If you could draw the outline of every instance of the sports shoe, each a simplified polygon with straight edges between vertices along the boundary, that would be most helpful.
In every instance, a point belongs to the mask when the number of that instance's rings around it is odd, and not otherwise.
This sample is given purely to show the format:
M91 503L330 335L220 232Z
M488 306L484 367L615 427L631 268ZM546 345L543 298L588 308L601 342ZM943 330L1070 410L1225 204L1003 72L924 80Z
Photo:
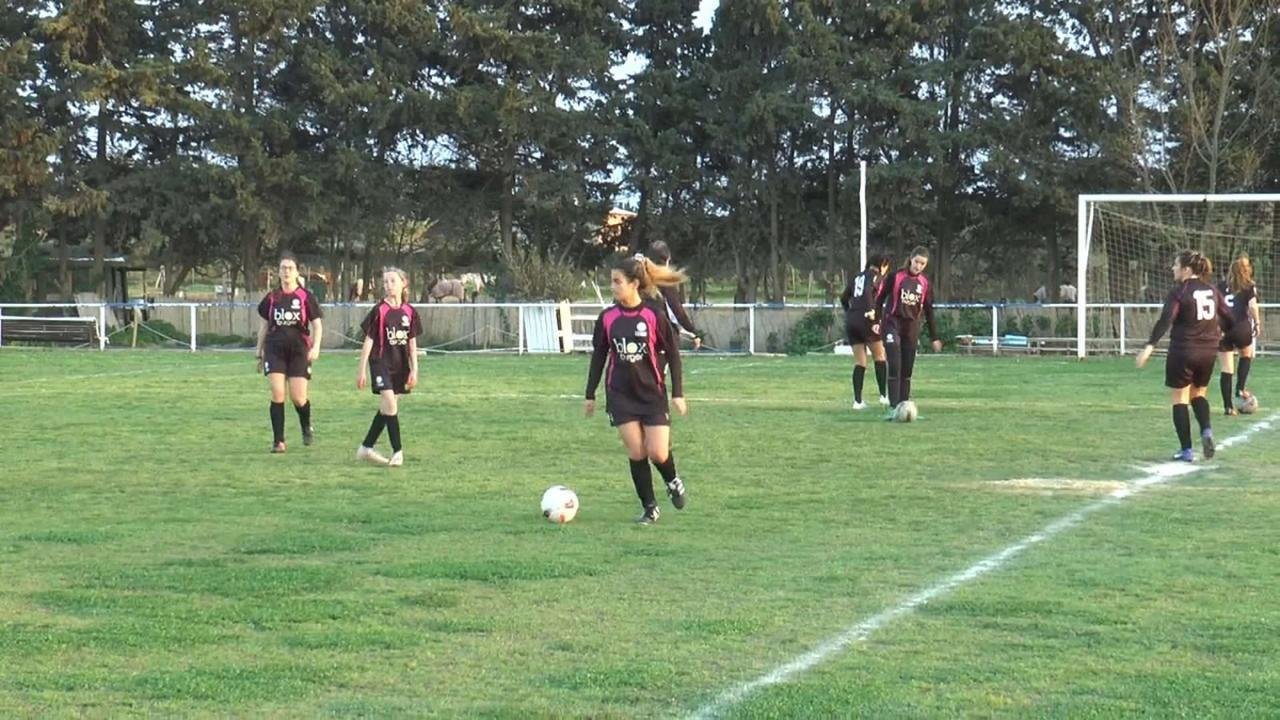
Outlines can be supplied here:
M896 407L890 407L883 418L884 421L894 421L896 417Z
M312 427L309 426L303 430L302 435L304 446L311 446L314 441L314 435Z
M395 451L387 462L387 465L391 467L399 467L403 465L404 459L402 451Z
M1202 447L1204 458L1209 459L1213 458L1215 453L1215 446L1212 429L1207 429L1202 432Z
M375 465L380 465L384 466L389 464L389 460L372 448L366 447L362 445L356 450L356 460L365 461Z
M645 508L645 509L641 516L636 519L636 523L642 525L650 525L657 522L660 514L659 509L655 506Z
M863 410L867 408L867 403L860 401L855 401L852 405L852 409L858 411Z
M666 484L667 492L674 507L678 510L685 507L687 498L685 489L682 480L677 476L670 482Z
M1187 448L1181 450L1170 458L1175 461L1188 462L1194 462L1194 454L1191 448Z
M1224 413L1225 416L1235 416L1239 415L1239 411L1234 408L1227 408Z
M284 441L280 441L273 444L270 451L273 454L282 454L286 452L286 444Z
M884 395L880 395L878 401L880 405L888 407L890 403L888 396Z

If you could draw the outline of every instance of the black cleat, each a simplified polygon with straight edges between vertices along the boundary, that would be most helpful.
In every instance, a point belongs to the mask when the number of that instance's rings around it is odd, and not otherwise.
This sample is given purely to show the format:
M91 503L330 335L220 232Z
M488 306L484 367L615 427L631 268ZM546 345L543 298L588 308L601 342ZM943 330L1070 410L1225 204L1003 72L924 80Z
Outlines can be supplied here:
M303 430L302 437L304 446L310 446L313 444L314 440L313 428L309 426Z
M1215 451L1215 445L1211 428L1202 432L1202 443L1203 455L1205 459L1210 459L1214 457Z
M655 506L645 508L645 509L641 516L636 519L636 523L642 525L651 525L657 522L660 514L659 509Z
M666 484L667 492L674 507L678 510L685 508L687 496L682 480L677 476L670 482Z

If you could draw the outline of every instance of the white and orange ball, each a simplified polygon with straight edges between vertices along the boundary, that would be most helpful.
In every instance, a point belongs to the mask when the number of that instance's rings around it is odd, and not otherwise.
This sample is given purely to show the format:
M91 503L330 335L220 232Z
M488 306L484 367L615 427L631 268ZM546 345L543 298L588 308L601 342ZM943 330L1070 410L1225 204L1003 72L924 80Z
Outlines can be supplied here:
M579 499L574 491L562 485L557 485L551 487L544 492L541 502L541 508L544 518L553 523L562 524L569 522L576 516L579 508Z

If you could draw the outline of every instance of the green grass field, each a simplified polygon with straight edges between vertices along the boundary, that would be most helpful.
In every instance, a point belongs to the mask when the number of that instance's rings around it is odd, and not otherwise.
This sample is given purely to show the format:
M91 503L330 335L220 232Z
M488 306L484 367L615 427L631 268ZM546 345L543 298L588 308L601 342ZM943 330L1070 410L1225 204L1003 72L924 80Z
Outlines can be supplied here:
M0 351L0 716L479 717L687 717L705 710L724 717L1280 717L1280 422L1255 431L1195 470L1101 508L913 609L907 600L1144 477L1175 449L1160 363L1137 372L1131 358L1090 360L921 358L914 387L923 420L906 426L848 410L848 357L690 359L686 365L691 416L674 421L675 454L690 493L690 507L642 528L622 451L605 418L580 416L586 357L429 357L421 388L401 405L407 465L393 470L354 464L353 453L376 407L372 394L354 390L355 354L322 356L312 388L318 443L304 449L290 409L288 455L268 455L267 389L247 353L6 351ZM724 696L886 611L872 632L782 682L739 696ZM1251 376L1265 409L1250 417L1213 417L1220 441L1271 419L1268 402L1280 378L1271 359L1261 359ZM542 490L559 482L576 488L584 509L571 525L554 527L537 513Z

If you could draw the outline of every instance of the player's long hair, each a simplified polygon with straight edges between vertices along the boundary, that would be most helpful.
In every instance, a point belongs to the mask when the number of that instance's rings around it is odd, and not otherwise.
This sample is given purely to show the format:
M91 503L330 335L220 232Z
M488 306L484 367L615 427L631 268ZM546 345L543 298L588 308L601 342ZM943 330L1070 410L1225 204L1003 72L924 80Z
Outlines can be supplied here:
M640 254L626 257L615 263L614 268L619 271L629 280L638 282L640 295L655 298L659 296L659 287L671 287L679 285L687 280L687 276L682 270L664 265L660 265Z
M1202 278L1208 278L1212 272L1212 264L1209 259L1199 252L1191 250L1185 250L1179 253L1176 260L1180 267L1189 268L1193 273Z
M1244 289L1254 284L1253 271L1250 258L1247 254L1243 254L1231 264L1229 271L1229 285L1230 289L1233 294L1241 292Z
M912 258L919 256L923 257L927 259L930 257L928 248L922 246L916 246L907 257L902 266L902 269L909 269L910 267Z
M886 254L869 257L866 267L864 269L868 270L873 269L879 269L880 267L892 265L892 259L890 255Z
M396 273L400 278L402 282L402 288L400 302L405 303L409 302L410 295L408 277L405 271L399 267L391 266L385 266L381 269L383 274L390 272Z

